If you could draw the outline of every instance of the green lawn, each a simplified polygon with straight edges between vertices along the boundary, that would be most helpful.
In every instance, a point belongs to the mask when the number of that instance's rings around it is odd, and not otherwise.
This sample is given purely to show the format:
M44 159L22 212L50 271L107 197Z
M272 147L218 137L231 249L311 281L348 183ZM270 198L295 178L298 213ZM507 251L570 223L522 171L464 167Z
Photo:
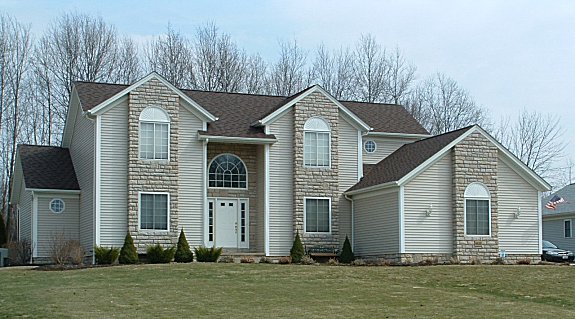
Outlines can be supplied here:
M557 316L572 317L575 312L575 267L563 266L439 266L417 267L346 267L254 264L195 264L184 264L123 266L66 271L0 270L0 317L49 317L58 318L79 317L88 318L127 317L150 318L160 317L189 318L201 317L322 318L347 317L378 318L537 318Z

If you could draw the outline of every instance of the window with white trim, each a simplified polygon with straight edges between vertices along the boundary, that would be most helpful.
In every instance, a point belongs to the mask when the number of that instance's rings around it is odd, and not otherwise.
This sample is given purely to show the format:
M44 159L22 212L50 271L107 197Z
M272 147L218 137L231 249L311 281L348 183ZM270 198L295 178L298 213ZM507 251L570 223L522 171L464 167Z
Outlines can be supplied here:
M148 107L141 112L139 120L139 155L140 159L153 160L167 160L169 157L169 137L170 119L167 113L163 109L156 107Z
M140 193L140 229L145 230L168 230L168 214L169 196L165 193Z
M376 151L377 147L377 145L375 141L371 140L367 140L364 144L364 148L367 153L373 153Z
M304 214L305 224L305 233L330 233L331 217L330 198L305 198Z
M324 119L317 117L312 117L305 122L304 129L304 166L309 167L330 167L330 160L331 156L330 147L330 142L331 138L330 133L330 128L328 124Z
M567 238L572 238L572 221L571 219L567 219L565 220L564 221L564 237Z
M232 154L221 154L212 160L209 166L209 187L216 188L247 188L247 171L244 163L240 158Z
M475 182L468 185L464 193L465 203L465 234L471 236L490 236L490 222L491 218L490 207L490 193L486 186L477 182Z
M50 209L53 213L58 214L62 213L65 209L65 203L62 199L58 198L55 198L50 201L49 206Z

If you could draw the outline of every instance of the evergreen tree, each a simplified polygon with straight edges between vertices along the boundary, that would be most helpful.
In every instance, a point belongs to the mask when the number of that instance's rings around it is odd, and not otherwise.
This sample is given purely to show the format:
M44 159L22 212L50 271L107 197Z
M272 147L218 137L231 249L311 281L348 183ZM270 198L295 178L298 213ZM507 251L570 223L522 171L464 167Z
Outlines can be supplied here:
M290 255L293 263L300 263L302 259L305 254L304 248L299 235L299 232L297 232L292 247L290 251Z
M339 261L343 263L351 263L355 258L354 254L352 250L350 242L348 237L346 234L346 239L345 239Z
M118 260L120 264L134 264L138 262L138 254L132 238L129 232L128 232L125 238L124 244L120 252L119 260Z
M193 254L190 248L184 233L183 228L180 233L175 254L175 262L184 263L192 262L193 260Z

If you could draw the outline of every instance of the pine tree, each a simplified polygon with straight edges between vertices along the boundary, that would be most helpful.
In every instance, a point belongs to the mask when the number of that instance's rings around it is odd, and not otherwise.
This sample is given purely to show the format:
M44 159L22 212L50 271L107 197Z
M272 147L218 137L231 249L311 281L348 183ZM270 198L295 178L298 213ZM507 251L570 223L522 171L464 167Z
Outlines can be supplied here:
M350 242L348 237L346 234L346 238L343 245L342 251L340 255L339 261L342 263L351 263L355 258L354 254L352 250Z
M3 216L1 212L0 213L0 248L5 246L7 242L7 234Z
M299 232L297 232L292 247L290 251L290 255L293 263L300 263L302 259L305 254L304 248L299 235Z
M118 260L120 264L134 264L138 262L138 254L132 238L129 232L128 232L125 238L124 244L120 252L119 260Z
M184 233L183 228L180 233L175 254L175 258L174 260L175 262L184 263L192 262L193 260L193 254L190 248Z

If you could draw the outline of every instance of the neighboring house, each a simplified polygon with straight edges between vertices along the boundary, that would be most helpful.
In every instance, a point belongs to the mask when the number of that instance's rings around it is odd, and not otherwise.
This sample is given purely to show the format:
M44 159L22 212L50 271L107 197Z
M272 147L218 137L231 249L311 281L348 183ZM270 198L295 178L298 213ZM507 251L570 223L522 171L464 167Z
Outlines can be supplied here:
M572 251L575 251L575 237L573 233L575 229L573 225L575 221L575 184L571 184L564 187L555 193L547 197L542 199L541 205L543 212L543 239L552 242L560 248ZM557 205L555 210L546 208L545 205L555 194L566 201Z
M428 257L493 260L504 250L510 258L538 257L540 253L541 217L538 201L540 192L548 190L550 186L477 125L433 137L401 106L395 105L338 101L317 85L289 97L179 90L154 72L133 85L124 85L78 82L74 84L61 147L19 145L11 203L18 208L20 238L32 241L35 261L47 257L51 237L59 232L80 241L91 256L94 245L120 247L127 232L131 233L140 253L151 243L174 245L180 230L184 230L191 245L220 246L231 252L279 256L288 255L295 235L298 231L305 246L340 248L347 235L351 238L356 255L385 257L397 260Z

